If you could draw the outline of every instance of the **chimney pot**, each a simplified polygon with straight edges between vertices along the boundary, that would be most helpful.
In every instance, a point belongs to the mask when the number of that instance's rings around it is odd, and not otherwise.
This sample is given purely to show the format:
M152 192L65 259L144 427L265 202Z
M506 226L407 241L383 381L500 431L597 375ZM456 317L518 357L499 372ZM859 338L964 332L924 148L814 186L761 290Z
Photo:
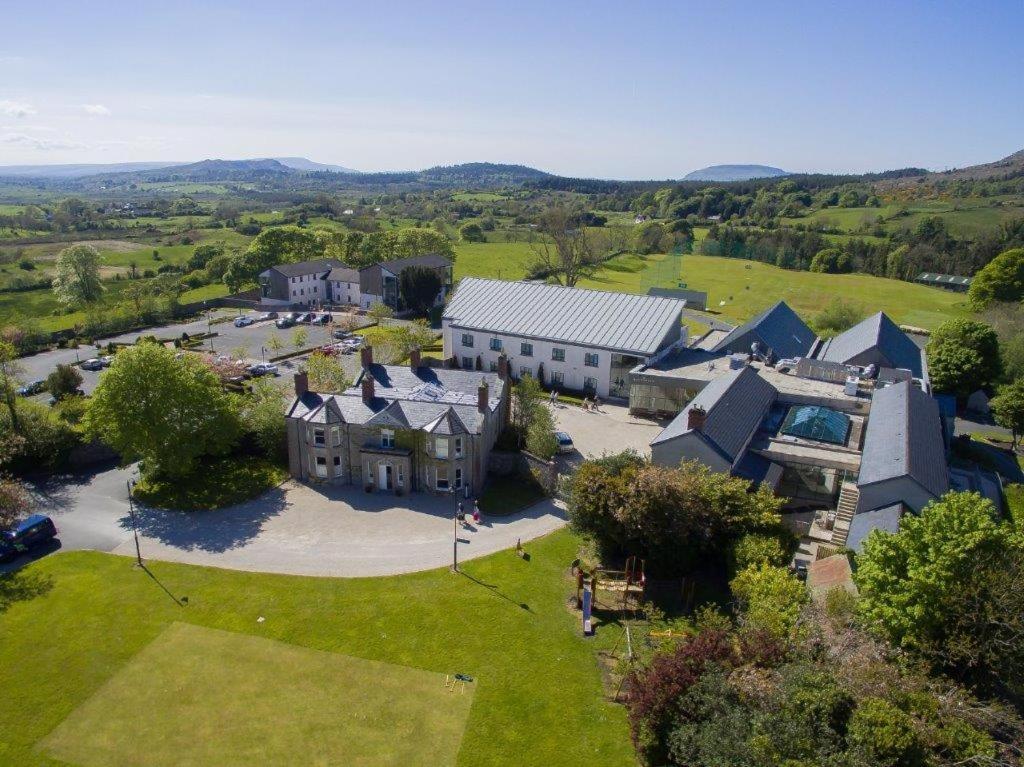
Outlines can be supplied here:
M498 362L498 375L503 381L507 381L509 377L509 361L507 355L503 352L499 355Z
M706 421L707 414L703 408L698 406L696 407L691 407L688 412L688 418L687 425L688 429L696 431L703 431Z
M367 370L363 375L361 380L362 398L365 403L369 404L375 397L375 384L373 376Z
M364 370L373 365L373 350L371 345L365 345L360 350L361 366Z
M308 373L304 371L294 374L294 385L295 395L299 398L309 391L308 380Z
M486 381L482 380L478 388L478 410L484 414L489 408L489 387Z
M420 347L416 346L411 349L409 354L410 360L410 368L415 371L421 364L421 352Z

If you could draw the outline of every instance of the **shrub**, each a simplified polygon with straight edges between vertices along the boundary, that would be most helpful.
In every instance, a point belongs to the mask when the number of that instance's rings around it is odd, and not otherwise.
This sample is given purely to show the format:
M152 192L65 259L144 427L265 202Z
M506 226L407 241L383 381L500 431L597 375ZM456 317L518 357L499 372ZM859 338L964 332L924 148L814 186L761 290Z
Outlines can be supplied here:
M848 740L852 751L859 754L871 764L881 767L919 767L926 763L924 753L910 716L885 700L869 697L858 705L851 719L848 734Z

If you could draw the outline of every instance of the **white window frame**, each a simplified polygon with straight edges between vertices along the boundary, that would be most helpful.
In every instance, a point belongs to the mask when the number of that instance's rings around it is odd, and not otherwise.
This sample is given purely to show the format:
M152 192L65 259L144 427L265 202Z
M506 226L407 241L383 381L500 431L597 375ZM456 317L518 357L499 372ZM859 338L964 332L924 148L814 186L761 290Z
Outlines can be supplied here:
M529 342L521 342L521 356L529 357L533 357L533 344Z
M319 478L324 478L328 477L326 456L318 456L315 457L316 475Z
M335 454L334 459L334 477L341 477L343 474L343 468L341 462L341 456Z
M585 353L584 358L584 365L588 367L599 367L599 355L596 353Z
M442 480L441 469L435 468L435 488L446 492L450 490L450 481L447 468L444 469L444 476Z
M320 447L326 446L326 429L314 427L313 432L313 442L315 446Z
M396 487L404 487L404 467L402 463L398 463L396 469Z
M551 354L551 360L558 362L565 362L565 349L560 347L552 347Z
M460 435L454 438L454 454L456 458L463 458L463 439Z
M461 345L466 348L474 348L474 335L467 333L463 333L461 340Z
M461 467L456 467L455 472L455 485L454 485L456 489L461 489L463 485L463 471Z
M447 437L435 437L434 443L435 455L438 459L449 459L449 446Z
M395 433L393 429L381 429L380 442L382 448L394 448L395 444Z
M340 428L337 426L332 426L331 429L331 444L336 447L340 445L341 441Z
M501 339L497 338L491 338L489 342L489 348L491 351L502 352L502 343Z

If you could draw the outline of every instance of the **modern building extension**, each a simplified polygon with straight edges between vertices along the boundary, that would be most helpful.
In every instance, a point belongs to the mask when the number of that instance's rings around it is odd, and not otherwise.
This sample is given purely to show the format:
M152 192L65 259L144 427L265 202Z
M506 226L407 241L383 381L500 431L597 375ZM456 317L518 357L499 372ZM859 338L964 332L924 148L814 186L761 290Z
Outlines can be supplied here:
M362 348L362 369L353 386L342 393L310 392L305 372L295 376L295 397L286 414L290 474L303 481L363 486L368 490L399 493L417 491L444 493L454 490L468 492L482 488L490 453L509 413L508 362L503 357L497 373L441 369L421 366L418 349L411 353L409 366L387 366L374 363L372 347Z
M335 259L329 259L276 265L259 274L261 303L273 306L320 307L331 305L347 305L367 309L375 303L383 303L397 312L405 309L400 289L401 274L408 268L417 267L433 270L438 274L441 285L434 305L442 304L452 286L452 262L440 254L425 254L417 256L378 263L357 270Z
M681 323L682 301L667 298L610 292L535 283L473 278L463 278L446 308L442 320L445 357L462 369L497 370L501 354L507 355L512 376L532 375L551 388L583 391L603 397L628 397L630 369L650 362L685 342L686 335Z

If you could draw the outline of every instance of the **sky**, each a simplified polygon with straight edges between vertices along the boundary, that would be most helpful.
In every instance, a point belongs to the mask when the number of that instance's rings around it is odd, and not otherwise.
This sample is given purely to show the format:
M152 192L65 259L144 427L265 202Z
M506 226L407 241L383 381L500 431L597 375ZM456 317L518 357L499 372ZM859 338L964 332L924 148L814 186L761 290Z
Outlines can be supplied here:
M989 162L1024 148L1024 0L901 2L585 2L286 2L49 2L0 1L0 165L301 156L362 170L401 170L476 161L520 163L563 175L621 179L677 178L696 168L719 163L759 163L791 171L862 172L912 166L940 169Z

